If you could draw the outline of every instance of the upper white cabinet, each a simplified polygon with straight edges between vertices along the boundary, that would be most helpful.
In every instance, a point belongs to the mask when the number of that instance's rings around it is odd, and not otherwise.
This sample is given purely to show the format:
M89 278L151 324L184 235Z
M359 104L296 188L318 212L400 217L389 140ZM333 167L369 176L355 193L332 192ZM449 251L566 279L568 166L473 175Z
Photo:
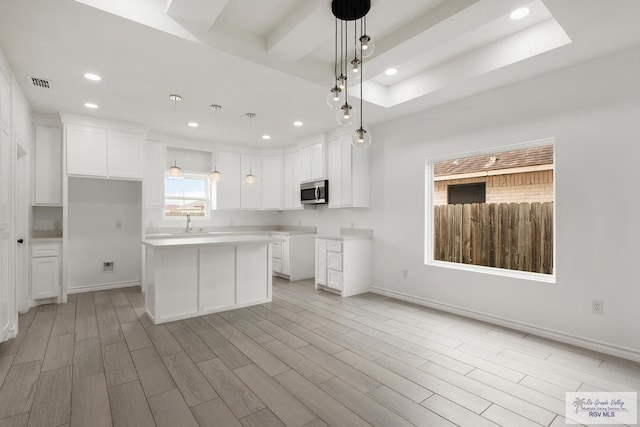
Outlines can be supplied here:
M165 163L165 148L163 142L147 141L144 147L144 157L145 161L144 176L144 180L145 206L162 206L164 203L164 170L163 166Z
M285 154L283 160L283 207L285 210L296 209L302 209L300 197L301 167L301 154L298 150L294 152Z
M264 180L264 176L262 172L262 160L259 155L243 154L241 156L241 177L242 181L241 188L241 209L260 209L262 202L262 188ZM252 173L255 177L255 183L251 184L248 184L245 179L247 174Z
M144 176L144 141L139 134L112 130L108 130L107 135L107 160L108 176L112 178L117 178L142 179Z
M369 207L369 193L370 189L369 182L369 150L354 150L352 146L350 137L343 137L329 141L328 148L329 154L328 158L329 200L329 208L354 207Z
M67 174L72 175L107 176L107 133L106 129L86 126L74 125L65 125L66 144Z
M218 152L218 170L222 173L222 178L216 183L217 203L217 209L223 210L227 209L239 209L241 202L240 198L241 176L241 157L240 153L230 152Z
M35 128L34 149L34 186L33 205L62 205L62 135L61 130L57 128L37 125Z
M301 170L300 177L301 181L318 180L324 179L325 175L325 162L324 143L320 142L300 149L300 158Z
M101 127L74 124L65 124L67 175L79 175L129 179L143 179L144 169L144 133L112 129Z
M262 209L273 210L281 210L283 206L283 159L281 155L264 155L262 158L262 173L263 177L262 190Z

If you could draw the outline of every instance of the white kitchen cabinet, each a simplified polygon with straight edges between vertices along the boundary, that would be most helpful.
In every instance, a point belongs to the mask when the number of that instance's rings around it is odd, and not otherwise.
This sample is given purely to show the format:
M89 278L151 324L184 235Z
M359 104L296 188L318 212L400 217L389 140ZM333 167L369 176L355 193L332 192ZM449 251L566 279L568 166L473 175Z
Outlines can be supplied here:
M166 164L165 157L166 156L164 143L152 141L147 141L144 146L144 182L145 206L156 207L164 205L164 182L165 170L163 166Z
M344 137L329 141L328 146L329 156L328 154L329 198L329 208L357 207L369 207L370 178L369 173L369 150L354 150L351 144L351 137Z
M292 281L307 279L314 277L315 273L314 247L315 235L310 233L304 234L293 234L286 232L273 232L270 236L281 239L273 244L272 255L272 265L274 274L288 279Z
M59 297L60 293L61 274L60 251L60 243L33 243L31 247L31 298L34 300Z
M283 207L283 159L281 155L264 155L262 158L262 173L263 177L262 184L262 209L271 210L281 210Z
M221 179L216 183L217 191L217 209L222 210L226 210L239 209L241 204L241 180L244 176L241 177L241 157L239 153L231 152L218 152L218 169L222 175Z
M371 280L371 239L365 238L340 240L317 238L316 243L316 272L315 285L316 289L326 289L334 291L345 297L369 291Z
M144 141L139 134L121 131L108 130L107 135L107 164L108 176L111 178L136 179L143 179L144 175Z
M62 205L62 134L60 129L46 126L36 126L34 134L34 162L33 166L34 174L34 184L33 205Z
M242 179L241 190L241 209L260 209L262 202L262 189L264 180L264 176L262 172L262 160L260 156L248 154L241 154L241 175ZM255 183L250 185L251 184L246 183L245 176L251 172L255 177Z
M325 166L324 143L320 142L300 149L300 155L301 173L300 177L301 181L318 180L324 179L325 175Z
M65 124L65 131L67 170L68 175L94 176L121 179L143 179L144 147L144 137L141 133L108 129L99 127L71 124Z
M298 209L302 209L300 198L301 166L301 155L299 151L284 154L283 165L283 207L285 210Z
M107 130L100 128L87 126L71 125L65 126L66 151L66 170L68 175L81 175L107 177Z

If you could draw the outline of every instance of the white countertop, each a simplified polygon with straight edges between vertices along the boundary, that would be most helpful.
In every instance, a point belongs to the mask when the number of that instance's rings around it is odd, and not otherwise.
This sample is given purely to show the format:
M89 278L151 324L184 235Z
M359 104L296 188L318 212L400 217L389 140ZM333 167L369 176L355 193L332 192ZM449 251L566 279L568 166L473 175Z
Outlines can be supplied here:
M64 238L60 237L39 237L37 238L30 238L29 241L30 244L41 243L53 243L62 242Z
M184 247L215 246L263 243L276 243L278 239L263 235L248 235L226 234L224 235L212 235L165 238L156 238L144 240L142 243L148 246L159 248Z
M316 238L318 239L335 240L339 241L354 240L371 240L372 238L371 236L363 235L317 235Z
M340 241L351 240L371 240L373 237L373 230L367 229L341 228L339 235L317 235L316 238L319 239L336 240Z

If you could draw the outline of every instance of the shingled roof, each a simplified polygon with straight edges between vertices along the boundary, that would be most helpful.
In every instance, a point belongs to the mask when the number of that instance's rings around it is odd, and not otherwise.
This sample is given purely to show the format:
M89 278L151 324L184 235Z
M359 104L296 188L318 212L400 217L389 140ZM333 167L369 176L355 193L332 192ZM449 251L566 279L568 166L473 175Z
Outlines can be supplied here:
M443 161L434 164L434 176L443 176L486 171L553 164L553 146L542 146L502 152L488 153L478 156L468 157Z

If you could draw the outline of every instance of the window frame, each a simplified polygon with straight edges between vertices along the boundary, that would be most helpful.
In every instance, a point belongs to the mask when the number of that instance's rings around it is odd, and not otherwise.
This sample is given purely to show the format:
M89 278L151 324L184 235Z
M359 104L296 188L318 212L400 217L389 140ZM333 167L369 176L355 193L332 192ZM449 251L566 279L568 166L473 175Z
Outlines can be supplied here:
M456 152L445 155L425 158L425 206L424 217L425 221L424 252L424 265L429 266L488 274L496 276L508 277L552 284L556 284L557 270L557 252L556 189L557 180L556 167L556 138L546 138L540 140L495 147L490 147L474 151L460 153ZM554 203L553 216L553 270L552 274L537 273L493 267L444 261L434 259L434 235L435 231L433 203L435 186L434 181L434 164L438 162L493 153L497 151L509 151L547 145L553 146L553 199Z
M181 200L203 200L205 203L205 216L195 216L191 218L194 220L207 220L211 218L212 202L212 184L207 173L191 172L183 172L183 178L190 179L205 180L205 191L206 197L202 198L192 197L187 199L183 198ZM170 179L169 172L165 171L163 183L163 198L162 219L172 221L177 220L184 221L187 215L171 216L166 215L166 179ZM179 200L182 198L177 198L173 197L174 200Z

